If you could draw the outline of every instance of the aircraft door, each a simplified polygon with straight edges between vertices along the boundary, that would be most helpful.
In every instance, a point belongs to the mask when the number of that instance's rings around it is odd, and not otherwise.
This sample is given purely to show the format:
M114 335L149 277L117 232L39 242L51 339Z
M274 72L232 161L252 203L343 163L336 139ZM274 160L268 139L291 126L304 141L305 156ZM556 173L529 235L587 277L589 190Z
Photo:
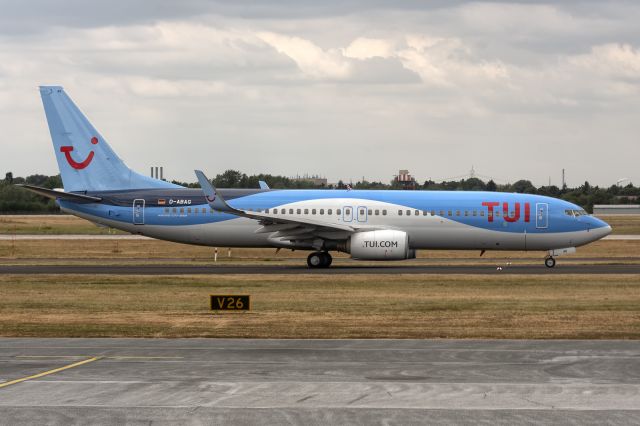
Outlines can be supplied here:
M135 199L133 202L133 223L137 225L143 225L144 223L144 216L145 200L143 199Z
M548 227L548 203L536 203L536 228L543 229Z
M357 221L360 222L367 222L367 207L363 206L358 206L357 209Z
M346 222L351 222L353 219L353 208L350 206L344 206L343 209L343 221Z

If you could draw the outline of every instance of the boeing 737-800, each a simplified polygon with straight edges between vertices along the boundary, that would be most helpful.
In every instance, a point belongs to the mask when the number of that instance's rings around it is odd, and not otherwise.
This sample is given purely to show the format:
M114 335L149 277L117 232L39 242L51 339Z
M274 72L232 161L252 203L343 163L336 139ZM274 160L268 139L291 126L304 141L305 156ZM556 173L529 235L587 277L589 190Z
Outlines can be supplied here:
M159 239L197 245L231 247L269 247L311 251L307 260L309 268L328 267L331 263L330 251L342 251L359 260L397 260L414 258L417 249L499 250L546 250L545 264L549 267L555 266L554 256L575 252L575 247L598 240L612 232L608 224L586 213L581 207L562 200L530 194L464 191L324 190L278 190L262 185L260 189L216 189L200 170L195 172L202 189L190 189L139 174L127 167L67 95L61 86L43 86L40 91L64 189L52 190L23 184L28 189L56 200L61 210L99 224Z

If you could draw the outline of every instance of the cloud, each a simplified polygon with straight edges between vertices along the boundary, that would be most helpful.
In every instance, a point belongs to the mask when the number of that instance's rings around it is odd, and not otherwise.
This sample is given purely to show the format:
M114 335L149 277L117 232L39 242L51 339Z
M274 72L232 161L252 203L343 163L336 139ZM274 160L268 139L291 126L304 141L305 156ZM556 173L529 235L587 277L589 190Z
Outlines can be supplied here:
M558 4L527 2L361 2L295 2L252 2L159 1L151 11L146 4L116 0L107 6L34 0L36 6L6 1L0 19L0 127L13 147L2 156L2 166L19 174L56 171L46 128L36 88L37 84L62 84L131 165L145 171L150 162L165 162L172 177L191 180L193 165L204 158L213 172L233 166L248 172L321 173L334 180L362 177L385 180L399 168L409 167L420 178L459 175L473 164L486 175L525 177L544 183L556 171L566 167L576 178L607 182L621 171L633 176L639 151L640 73L640 3L577 1Z
M363 59L378 58L387 58L394 55L394 46L392 42L387 40L359 37L351 42L347 47L342 49L342 54L346 57L363 60Z
M568 58L568 63L577 67L612 78L623 78L640 79L640 51L629 44L608 43L608 44L593 46L590 52L586 54L575 55Z
M267 32L261 32L256 35L266 43L275 48L278 52L287 56L293 60L305 75L316 78L330 78L341 79L349 77L351 73L351 64L345 60L339 51L334 49L324 50L314 44L308 40L298 37L293 37Z
M473 57L471 48L463 43L460 39L452 38L436 38L428 36L414 35L408 35L406 39L407 48L397 52L404 66L420 75L425 83L446 86L451 86L463 84L483 84L489 81L504 80L509 77L507 66L498 61L479 60Z

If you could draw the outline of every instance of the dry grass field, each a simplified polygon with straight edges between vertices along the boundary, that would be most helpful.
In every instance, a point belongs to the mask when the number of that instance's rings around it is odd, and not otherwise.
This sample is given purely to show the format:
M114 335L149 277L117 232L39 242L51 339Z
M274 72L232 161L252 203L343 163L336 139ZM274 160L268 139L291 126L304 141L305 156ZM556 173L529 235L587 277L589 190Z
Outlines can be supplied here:
M97 235L104 234L123 233L123 232L106 228L100 227L86 220L74 216L68 215L0 215L0 234L43 234L50 235L73 234L93 234Z
M606 222L611 225L613 230L611 234L618 235L636 235L640 234L640 215L604 215L598 217Z
M104 276L76 275L0 275L0 336L245 337L298 338L640 338L640 276L632 275L436 275L323 275L302 273L298 275ZM152 240L0 240L0 264L120 264L171 263L209 264L213 262L213 249ZM603 240L578 249L577 255L559 258L561 263L640 263L640 240ZM482 263L540 263L544 252L487 252L481 259L478 251L419 251L419 259L410 262L431 264ZM35 218L0 217L0 233L20 222L20 233L98 233L106 231L85 221L68 216L45 217L39 224ZM304 264L307 252L282 251L276 255L274 249L234 249L228 258L226 248L219 248L219 262L227 264ZM208 295L212 293L247 293L253 296L252 312L212 314L208 309ZM335 263L353 262L342 254L335 254ZM627 220L625 229L635 229Z
M185 276L181 277L115 276L0 276L0 335L6 336L251 337L276 338L562 338L573 339L609 338L640 339L640 276L523 276L507 275L493 276L383 275L323 276L302 274L298 276ZM211 314L208 308L209 293L250 293L253 299L253 311Z

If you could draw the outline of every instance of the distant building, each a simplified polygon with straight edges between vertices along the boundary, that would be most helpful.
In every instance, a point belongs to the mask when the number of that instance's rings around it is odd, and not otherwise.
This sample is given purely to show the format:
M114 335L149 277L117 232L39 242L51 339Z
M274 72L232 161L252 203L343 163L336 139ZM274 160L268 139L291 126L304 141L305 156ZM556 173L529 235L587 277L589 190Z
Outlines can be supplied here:
M640 215L640 205L593 205L593 214L597 216L600 215Z
M394 183L401 187L408 190L414 190L417 188L417 184L415 178L409 174L409 170L399 170L398 175L394 176Z
M311 183L315 186L322 187L326 187L327 185L327 179L318 175L305 175L301 177L299 176L291 179L298 182L307 182Z

